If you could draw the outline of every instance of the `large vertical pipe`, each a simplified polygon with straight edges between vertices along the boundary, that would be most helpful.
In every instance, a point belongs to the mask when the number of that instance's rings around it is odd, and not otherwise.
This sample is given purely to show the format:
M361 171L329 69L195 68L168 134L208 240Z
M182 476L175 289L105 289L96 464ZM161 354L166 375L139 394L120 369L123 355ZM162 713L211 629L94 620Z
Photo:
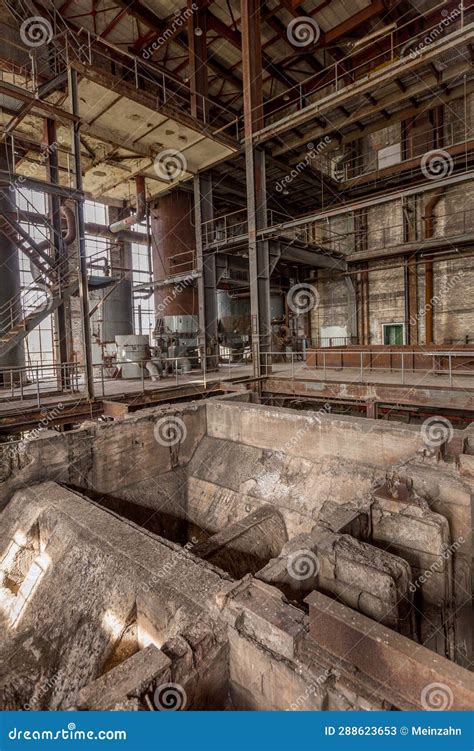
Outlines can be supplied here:
M72 125L72 141L75 169L75 176L77 195L75 199L75 209L78 245L79 249L79 265L80 269L79 286L81 308L86 390L89 399L93 399L94 393L92 358L91 334L89 310L88 282L86 258L84 210L84 201L82 183L80 129L80 121L78 120ZM70 66L68 70L68 79L72 113L79 117L79 104L77 74L76 70Z
M117 286L111 291L106 288L102 291L105 299L102 309L98 317L102 319L102 342L114 342L117 335L124 336L134 334L133 285L133 274L132 247L130 242L122 239L119 233L116 243L110 247L110 276L115 277L122 277ZM124 209L110 206L108 210L108 216L111 224L119 225L127 216Z
M424 264L425 272L425 344L430 344L434 343L434 319L433 315L434 301L433 259L429 258ZM425 208L425 238L427 239L432 237L434 233L434 222L433 213L436 206L444 192L444 188L439 188L428 201Z
M20 298L21 282L18 249L14 241L0 233L0 337L6 334L11 328L12 319L18 319L21 315L21 303ZM19 367L24 366L24 346L22 342L9 350L5 355L0 356L0 368ZM10 151L9 144L3 141L0 145L0 169L6 171L11 168ZM5 212L11 211L11 202L13 194L9 197L2 191L8 191L8 187L0 191L0 211ZM1 377L0 383L7 385L8 377Z
M151 226L153 257L154 280L158 282L177 274L182 275L193 270L195 259L195 229L192 222L193 214L192 195L186 191L176 190L160 198L151 211ZM173 283L155 288L155 309L157 319L164 319L166 327L168 319L171 328L174 324L169 319L173 317L187 318L182 322L189 331L192 327L197 332L198 324L198 303L196 289L193 283L182 282L178 285Z

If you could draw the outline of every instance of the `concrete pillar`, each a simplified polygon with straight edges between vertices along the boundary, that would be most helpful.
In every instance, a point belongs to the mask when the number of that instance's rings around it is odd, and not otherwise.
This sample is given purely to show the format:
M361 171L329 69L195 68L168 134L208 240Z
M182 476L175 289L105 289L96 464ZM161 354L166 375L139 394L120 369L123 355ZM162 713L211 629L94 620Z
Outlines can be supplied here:
M21 315L20 293L21 289L19 259L17 244L0 232L0 337L4 335L11 329L12 317L16 323ZM0 354L0 368L17 367L25 366L23 341L3 355ZM4 143L0 143L0 170L8 170L11 163L8 154L8 146ZM10 192L6 195L0 190L0 212L8 212L12 210L9 201L14 200L14 193ZM0 374L0 384L8 385L8 375L4 379ZM11 308L9 303L13 300L16 301ZM8 192L10 188L3 188Z

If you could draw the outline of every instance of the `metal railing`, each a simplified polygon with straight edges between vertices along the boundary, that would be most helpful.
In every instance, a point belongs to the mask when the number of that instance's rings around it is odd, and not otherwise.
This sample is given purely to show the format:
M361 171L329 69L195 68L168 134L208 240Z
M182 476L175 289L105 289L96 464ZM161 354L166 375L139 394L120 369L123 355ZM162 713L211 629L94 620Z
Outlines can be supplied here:
M358 350L345 349L338 353L336 349L322 348L320 364L308 364L309 351L275 351L260 353L269 377L278 373L289 379L311 380L311 372L318 372L322 380L333 380L333 376L342 370L357 383L374 383L374 374L397 374L397 384L415 387L414 376L437 376L437 386L443 385L442 376L448 385L474 391L474 381L471 387L465 377L474 377L474 351L456 350L416 352L417 362L421 358L426 359L426 366L422 368L413 366L413 353L395 349L391 353L392 359L388 365L379 358L390 355L387 351L376 353L369 349ZM146 366L148 360L134 362L140 369L140 375L133 379L123 379L118 377L119 368L131 362L98 363L94 365L94 379L98 398L112 397L127 392L126 388L118 389L115 384L130 384L130 393L147 392L162 388L163 384L172 386L189 385L207 388L208 384L224 379L251 378L255 376L252 366L254 359L251 346L241 349L226 348L223 357L217 355L197 356L198 367L189 369L182 367L190 362L188 357L169 357L160 359L169 372L159 378L159 385L150 379ZM5 386L0 392L0 400L24 402L30 399L37 407L52 405L51 397L58 394L77 393L80 400L86 399L84 366L74 362L61 365L34 364L23 368L0 369L0 380ZM342 366L334 361L337 355L354 355L354 362L349 366ZM459 365L455 360L466 359L466 364Z
M367 153L339 160L330 159L330 176L340 182L349 183L367 175L379 172L389 167L403 166L404 163L419 159L428 151L433 150L447 149L465 143L468 135L465 124L461 129L457 123L446 123L446 124L417 133L412 137L401 137L399 142L383 148L371 150ZM418 164L414 171L418 172L420 168ZM399 153L395 150L399 146ZM388 153L389 148L394 149Z
M211 219L202 223L202 235L204 247L224 245L230 242L236 242L247 237L248 232L247 209L240 209L222 216ZM281 212L269 209L267 212L267 227L282 226L283 223L294 219L290 216Z
M372 75L376 86L376 73L387 66L403 59L409 60L419 55L431 44L435 43L471 22L473 15L473 5L467 0L462 0L451 18L441 16L441 11L446 8L446 2L441 2L430 10L430 14L439 9L439 21L427 26L416 34L409 33L409 43L397 41L408 27L413 25L413 19L403 24L392 25L386 32L377 35L375 39L367 39L367 43L358 45L357 54L363 57L363 62L353 66L354 51L297 84L285 91L285 101L282 102L282 95L276 95L265 103L265 109L271 109L271 114L267 115L262 111L266 127L274 126L281 119L291 113L300 111L310 104L319 100L323 97L355 84ZM370 55L371 49L376 54Z
M354 349L344 347L327 351L323 348L312 355L314 360L308 367L311 370L322 371L323 379L328 371L351 371L356 374L360 383L367 382L367 374L373 381L373 373L395 373L400 374L400 382L404 385L406 377L409 373L442 376L447 376L449 384L452 387L454 375L463 377L463 388L467 387L464 380L464 376L474 376L474 349L466 351L461 350L431 351L409 350L382 348L378 351L373 349ZM456 363L456 359L467 359L467 367Z
M443 237L452 238L466 234L474 229L474 208L435 214L431 219L420 217L415 226L416 238L405 238L405 225L401 223L380 226L374 229L351 229L345 233L333 231L326 219L295 219L277 224L271 224L259 233L264 236L284 237L291 241L297 240L303 244L344 255L358 251L390 247L410 242ZM203 223L203 239L204 247L213 248L236 242L244 241L247 236L247 225L246 212L240 210L213 220ZM434 224L432 238L426 238L426 224L429 220ZM355 213L348 213L348 224L354 225L356 218Z
M66 70L70 64L79 63L87 67L106 72L110 76L110 64L112 60L121 80L143 91L152 92L156 98L156 106L169 105L211 128L215 135L226 132L238 142L242 119L220 102L200 94L192 95L190 86L168 71L151 62L136 56L83 27L76 33L67 20L58 10L52 0L46 0L41 7L41 17L45 36L50 37L47 44L29 48L29 62L21 66L13 66L8 81L37 95L41 86ZM7 0L7 6L19 24L27 20L28 14L16 9L15 4ZM25 47L9 40L9 44L24 55ZM192 115L193 101L197 103L196 110Z
M28 147L31 145L30 153L35 153L38 147L38 142L21 134L10 131L7 136L10 147L11 160L10 171L12 174L16 174L16 153L22 153L21 160L25 174L18 175L11 185L19 192L21 187L29 178L33 178L39 181L43 180L42 173L47 163L48 155L52 152L57 153L59 162L58 167L58 171L62 179L62 184L66 183L69 188L75 188L75 176L74 157L71 149L56 141L48 147L42 146L40 149L39 158L35 159L28 155L24 155L20 147Z
M49 397L54 394L80 393L83 368L74 362L59 364L50 364L42 362L32 363L25 366L0 369L0 401L33 401L39 409L45 402L45 398Z
M69 258L56 265L52 266L55 278L54 282L46 281L42 275L37 276L27 287L22 289L0 307L0 326L1 336L6 337L15 329L22 326L26 326L28 318L47 310L56 298L60 296L65 289L69 288L77 282L79 278L78 264L74 265L74 258Z
M307 346L316 347L320 347L329 348L347 346L353 345L357 344L357 337L351 336L342 336L337 337L322 337L316 342L311 341L311 343Z
M194 99L190 87L176 77L155 65L133 55L122 48L117 47L105 39L88 32L91 42L91 68L99 71L103 69L110 77L110 57L113 52L115 66L120 72L120 80L131 85L137 90L152 92L156 103L156 109L163 105L172 107L184 113L189 117L192 111L192 103ZM201 94L195 94L197 105L195 109L194 119L211 129L213 134L225 133L231 136L237 141L240 133L241 119L225 106L214 100ZM101 45L111 50L109 54L102 50Z

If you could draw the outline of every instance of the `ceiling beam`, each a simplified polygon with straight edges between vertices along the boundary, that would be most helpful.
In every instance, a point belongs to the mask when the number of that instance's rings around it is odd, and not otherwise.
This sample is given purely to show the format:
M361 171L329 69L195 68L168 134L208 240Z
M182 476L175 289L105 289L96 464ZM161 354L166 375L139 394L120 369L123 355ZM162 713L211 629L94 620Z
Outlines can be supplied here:
M318 47L323 47L332 44L345 35L349 34L361 25L375 17L377 15L385 11L385 5L384 0L373 0L371 4L365 8L326 32L322 32L318 41Z
M210 12L207 15L208 28L214 31L240 51L242 50L242 40L240 32L233 29L228 26ZM262 61L266 71L270 73L272 77L276 78L287 87L294 86L298 81L289 75L276 64L272 60L266 53L262 52Z

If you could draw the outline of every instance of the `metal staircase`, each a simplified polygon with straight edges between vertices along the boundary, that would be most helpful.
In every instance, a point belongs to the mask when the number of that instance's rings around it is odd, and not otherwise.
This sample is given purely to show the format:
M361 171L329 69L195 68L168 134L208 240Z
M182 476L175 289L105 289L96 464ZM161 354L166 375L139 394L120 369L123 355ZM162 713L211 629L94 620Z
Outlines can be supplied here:
M51 239L55 230L51 223L41 214L41 223L45 230L45 241L35 242L21 222L31 223L31 215L14 206L10 199L3 193L12 211L0 210L0 233L9 239L30 261L35 272L35 277L32 282L0 307L0 358L16 346L34 329L65 302L79 292L79 260L68 255L60 260L54 258L56 249ZM88 278L88 287L97 289L115 285L120 281L116 277L91 275ZM24 200L36 211L27 197L23 196ZM51 256L46 250L51 250ZM49 239L46 234L49 230Z
M15 244L18 249L25 254L34 265L40 271L44 278L54 282L56 278L56 272L53 264L53 260L43 249L42 245L37 244L31 237L27 231L22 227L20 223L13 218L10 213L0 211L0 233L2 234Z
M27 287L11 299L0 308L0 342L0 358L5 355L18 344L44 320L79 291L79 267L71 268L70 259L66 259L63 264L56 267L57 278L53 283L45 284L41 275ZM121 281L115 277L90 275L88 279L88 288L99 289L117 285ZM64 277L68 281L61 281Z
M0 336L0 358L6 354L17 345L48 316L52 313L62 304L79 290L79 278L77 270L68 269L69 277L67 283L62 283L57 280L66 272L66 262L69 266L69 259L64 262L64 268L57 267L58 274L55 281L50 284L45 284L42 276L38 277L27 287L13 297L0 308L0 331L4 332Z

